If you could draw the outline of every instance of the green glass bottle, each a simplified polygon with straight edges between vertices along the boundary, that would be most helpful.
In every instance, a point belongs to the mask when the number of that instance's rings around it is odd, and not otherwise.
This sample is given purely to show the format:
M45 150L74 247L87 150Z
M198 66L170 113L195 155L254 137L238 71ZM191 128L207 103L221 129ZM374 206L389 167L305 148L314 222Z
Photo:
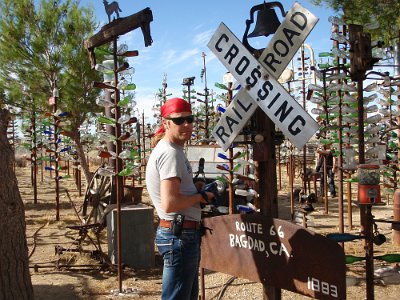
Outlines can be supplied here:
M365 257L361 257L350 255L345 255L345 264L350 264L360 261L365 260Z
M216 180L223 182L224 184L228 184L230 182L224 177L220 176L216 176Z
M133 96L130 94L126 96L121 100L119 101L117 105L120 107L124 107L128 105L133 99Z
M131 176L132 175L134 170L133 169L132 167L128 166L126 167L118 173L118 175L123 177L127 176Z
M358 239L364 239L365 237L366 236L357 235L346 233L329 233L331 234L327 234L326 237L335 241L336 242L345 242L352 241Z
M101 116L99 117L98 117L97 121L100 123L104 124L111 125L115 126L115 122L116 123L114 119L107 117Z
M320 52L318 55L318 57L333 57L333 53L329 52Z
M238 164L233 167L232 172L236 172L240 170L241 166L241 164Z
M382 260L391 263L399 263L400 261L400 254L398 253L390 253L392 254L387 254L376 256L374 256L375 259Z
M216 82L214 83L215 87L226 90L229 90L228 87L227 87L223 84Z
M330 68L332 66L328 63L320 63L322 64L318 64L318 66L321 70L322 69Z
M390 148L388 149L396 149L397 147L396 143L392 141L389 141L388 147Z
M118 88L120 88L120 90L128 91L132 91L136 89L136 85L134 83L130 83L126 85L122 85Z

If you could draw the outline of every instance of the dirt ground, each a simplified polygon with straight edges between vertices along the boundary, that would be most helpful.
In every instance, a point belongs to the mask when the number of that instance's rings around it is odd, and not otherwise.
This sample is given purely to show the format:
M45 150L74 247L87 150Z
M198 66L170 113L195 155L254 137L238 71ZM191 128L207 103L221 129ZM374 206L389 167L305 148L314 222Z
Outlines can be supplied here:
M156 251L155 256L155 264L154 268L136 269L124 268L120 274L124 293L119 293L119 282L116 270L102 270L100 264L87 253L65 253L61 255L55 254L55 247L75 248L73 241L79 236L78 231L66 227L81 224L72 206L79 211L84 197L80 195L72 178L61 181L60 204L60 221L55 222L55 186L53 181L45 177L42 182L39 174L38 191L38 204L33 204L33 193L30 181L30 168L25 168L16 168L16 173L22 198L25 204L26 221L32 283L34 287L35 299L41 300L108 299L160 299L161 291L162 262ZM205 291L206 299L262 299L262 285L243 279L232 279L230 275L209 271L205 273ZM324 204L320 202L314 205L316 209L311 215L310 229L322 234L338 231L338 204L337 198L329 200L329 213L325 213ZM347 299L366 299L365 270L363 262L348 265L347 277L348 281ZM374 248L376 255L400 252L400 247L393 244L390 224L378 223L379 232L386 236L387 242ZM395 284L384 285L378 282L375 286L375 299L389 300L400 299L400 281ZM280 218L290 220L290 209L287 186L283 183L279 198ZM373 215L379 219L393 219L393 202L388 205L373 207ZM348 230L348 215L344 215L345 232L359 233L359 208L353 205L352 230ZM345 253L362 256L364 243L360 241L345 243ZM308 297L282 290L282 299L308 299ZM106 229L101 232L103 239L102 250L107 253ZM82 245L84 250L93 250L92 244L87 242L88 238ZM390 265L376 260L375 270ZM150 204L145 188L141 202ZM71 200L67 197L65 189L68 189ZM83 185L82 194L86 191Z

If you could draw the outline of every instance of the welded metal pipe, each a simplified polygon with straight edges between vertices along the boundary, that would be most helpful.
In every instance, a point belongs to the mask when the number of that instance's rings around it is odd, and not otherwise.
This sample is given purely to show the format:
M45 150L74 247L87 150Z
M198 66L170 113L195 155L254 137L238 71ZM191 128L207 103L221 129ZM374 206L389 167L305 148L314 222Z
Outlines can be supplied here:
M399 189L395 191L393 198L393 211L394 221L396 222L400 222L400 191ZM393 243L396 245L400 245L400 225L396 224L392 224L393 239Z

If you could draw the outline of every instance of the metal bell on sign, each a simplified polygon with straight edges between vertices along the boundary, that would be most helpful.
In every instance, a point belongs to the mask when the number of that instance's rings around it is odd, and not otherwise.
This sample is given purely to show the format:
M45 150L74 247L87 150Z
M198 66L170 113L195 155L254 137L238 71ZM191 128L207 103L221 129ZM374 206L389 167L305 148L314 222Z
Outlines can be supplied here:
M252 33L251 33L247 36L251 38L253 37L264 36L266 37L270 35L270 34L274 34L280 25L281 24L276 14L274 9L264 6L263 10L258 11L256 25Z

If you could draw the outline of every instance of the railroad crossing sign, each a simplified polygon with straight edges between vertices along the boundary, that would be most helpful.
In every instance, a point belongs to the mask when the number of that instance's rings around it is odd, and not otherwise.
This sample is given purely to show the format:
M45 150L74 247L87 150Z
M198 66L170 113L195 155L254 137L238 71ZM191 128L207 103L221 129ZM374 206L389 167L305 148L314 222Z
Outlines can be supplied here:
M259 106L283 132L296 147L302 148L318 129L318 124L280 84L277 80L319 19L299 4L295 3L260 57L258 61L222 22L207 45L210 49L241 84L243 88L237 93L215 127L212 134L218 143L225 152L230 145Z

